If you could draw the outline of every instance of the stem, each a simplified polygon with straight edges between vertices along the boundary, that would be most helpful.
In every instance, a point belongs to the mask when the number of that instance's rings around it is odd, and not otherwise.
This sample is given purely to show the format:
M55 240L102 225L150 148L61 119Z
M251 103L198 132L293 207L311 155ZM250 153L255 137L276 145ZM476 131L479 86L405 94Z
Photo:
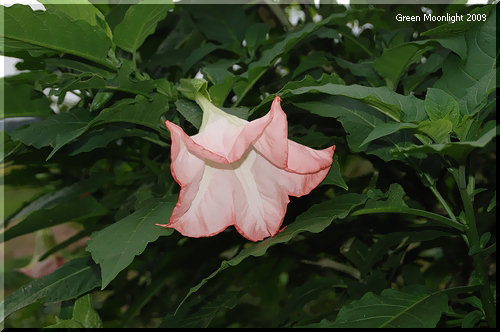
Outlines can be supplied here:
M479 247L479 235L477 229L475 215L473 207L473 198L474 184L473 180L469 180L469 189L467 186L465 166L460 165L457 173L455 169L452 173L458 186L464 209L466 225L466 233L469 244L470 247L477 246ZM490 327L496 327L496 309L492 294L488 277L487 267L485 263L484 253L480 251L477 254L473 255L473 263L477 274L481 282L481 288L480 290L483 307L487 322Z
M431 219L442 224L456 229L460 231L464 231L466 230L465 226L457 222L443 216L423 210L405 207L404 206L398 207L392 207L384 207L366 208L355 211L350 215L353 216L366 214L381 213L401 213L420 216L426 218Z
M458 222L456 217L450 207L439 192L435 186L431 186L430 189L434 195L438 200L441 204L447 213L451 220Z
M276 17L287 31L292 30L293 28L288 19L282 8L277 4L273 4L272 1L266 0L266 3L270 9L275 15Z

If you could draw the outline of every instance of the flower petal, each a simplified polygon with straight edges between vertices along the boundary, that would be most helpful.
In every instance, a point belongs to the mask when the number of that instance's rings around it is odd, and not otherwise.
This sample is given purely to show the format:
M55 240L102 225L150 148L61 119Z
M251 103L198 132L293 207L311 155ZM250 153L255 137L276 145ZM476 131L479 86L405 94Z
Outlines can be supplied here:
M27 266L22 268L16 269L16 271L20 272L34 279L36 279L44 276L50 274L65 263L66 261L65 259L59 256L51 256L39 262L37 261Z
M252 241L258 241L270 236L274 236L279 230L283 221L289 199L288 194L279 181L281 170L276 167L253 148L249 152L244 162L234 171L243 188L239 198L234 201L236 214L236 218L235 227L243 236Z
M241 155L241 151L246 151L250 145L253 145L257 151L278 167L283 168L287 167L287 162L288 146L287 142L288 132L288 125L286 115L280 107L281 98L277 95L272 104L270 111L264 116L251 122L243 129L233 147L232 155L230 155L232 160Z
M181 128L167 120L166 124L171 134L172 143L171 150L171 171L174 178L181 187L178 202L175 207L169 224L157 224L158 226L174 228L186 236L198 237L203 236L209 236L218 233L230 225L224 218L213 220L201 214L212 213L212 207L216 207L219 203L210 201L210 194L208 190L215 194L215 190L218 185L212 185L212 170L201 157L209 157L205 159L225 159L220 156L216 155L200 146L195 143L190 137L185 134ZM196 206L205 194L208 201L202 201L200 206ZM191 150L197 151L198 155L192 153ZM217 195L222 195L227 193L216 193Z

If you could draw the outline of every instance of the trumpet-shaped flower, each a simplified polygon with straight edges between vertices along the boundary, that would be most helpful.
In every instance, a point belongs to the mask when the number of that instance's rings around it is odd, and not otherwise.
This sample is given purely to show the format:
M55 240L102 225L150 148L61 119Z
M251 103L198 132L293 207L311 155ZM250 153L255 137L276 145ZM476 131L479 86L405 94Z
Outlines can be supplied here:
M66 261L62 256L55 254L49 256L40 262L39 257L56 244L55 241L54 236L51 229L43 229L36 232L35 238L34 253L29 265L15 270L34 279L36 279L44 276L50 274L66 262Z
M196 101L204 111L199 133L189 137L180 127L169 121L164 122L171 133L171 170L174 178L181 187L178 201L168 224L156 224L163 227L172 228L189 237L205 237L214 235L233 225L246 238L252 241L258 241L278 233L285 215L290 196L302 196L307 194L322 182L332 165L335 145L319 151L289 140L286 115L280 105L281 99L278 95L273 101L270 112L261 118L249 122L220 110L201 94L196 94Z

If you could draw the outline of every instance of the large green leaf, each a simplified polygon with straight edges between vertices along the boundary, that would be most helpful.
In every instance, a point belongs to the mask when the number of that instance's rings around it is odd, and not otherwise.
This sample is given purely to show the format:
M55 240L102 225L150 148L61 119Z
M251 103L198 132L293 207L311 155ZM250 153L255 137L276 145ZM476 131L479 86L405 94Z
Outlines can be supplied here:
M160 235L169 235L174 231L171 229L166 229L155 225L155 223L164 223L170 216L175 205L174 198L170 200L161 202L152 202L132 214L105 228L92 234L91 239L88 241L86 250L90 252L94 261L101 266L102 280L102 290L115 278L117 274L128 266L133 260L136 255L140 255L145 249L148 243L156 241Z
M451 96L442 90L433 88L428 88L424 104L425 109L431 121L436 121L442 119L449 119L455 125L458 123L460 114L459 111L459 106L456 100Z
M158 135L152 132L135 128L130 128L113 125L109 125L104 128L100 128L85 134L76 142L72 144L69 148L72 151L68 154L71 156L81 153L93 151L94 149L106 147L110 143L120 138L135 136L156 144L163 147L168 147L169 145L159 139Z
M21 140L25 145L32 145L36 148L48 146L52 146L53 149L47 158L48 161L60 148L79 137L90 128L94 126L117 122L127 122L142 125L153 129L163 134L167 131L160 118L168 109L168 101L167 97L161 94L156 94L151 101L139 95L134 99L123 99L112 106L101 111L97 117L91 119L91 115L86 109L77 109L71 112L53 115L46 119L11 133L12 140Z
M467 56L466 61L462 61L459 57L454 54L450 54L443 66L443 75L436 83L434 87L445 91L454 97L459 101L460 109L461 113L471 115L480 110L474 108L493 91L496 85L495 79L496 53L496 34L496 10L494 5L485 22L477 22L465 32L465 39L467 47Z
M42 12L36 11L32 11L29 6L19 5L14 5L3 9L3 16L4 20L0 23L5 26L3 32L0 36L4 42L4 51L6 55L10 55L12 51L17 51L11 46L17 43L22 43L22 47L51 50L63 54L68 53L100 64L110 68L114 68L106 58L112 42L101 27L93 26L83 20L73 21L67 16L57 12L47 11Z
M53 302L69 300L79 296L97 287L101 284L100 275L98 266L94 264L90 258L82 257L70 261L62 266L51 274L32 281L18 289L5 298L5 299L0 305L0 311L4 314L0 317L0 321L14 312L42 298L46 302Z
M97 217L105 215L108 211L91 196L85 196L68 202L64 202L52 208L46 208L35 211L28 215L24 220L9 228L2 234L3 241L7 241L13 238L42 229L63 223L73 221L82 222L91 218Z
M111 30L110 29L103 14L93 5L87 0L73 0L69 3L65 3L64 1L56 0L41 0L40 2L44 5L46 11L63 13L72 20L77 21L79 20L84 21L93 26L95 26L104 30L110 39L112 38Z
M68 91L91 89L100 89L124 91L133 94L139 94L148 97L155 87L155 81L148 79L139 80L139 79L133 77L136 71L135 66L131 61L123 60L121 65L116 74L112 75L103 75L102 72L97 72L91 68L78 68L77 70L83 70L88 69L92 71L92 72L85 71L78 75L72 75L73 77L64 82L54 94L59 95L64 94ZM76 69L74 65L72 69Z
M478 139L471 141L454 142L437 144L419 145L412 145L408 147L392 151L395 155L406 154L411 154L417 157L430 153L434 153L448 156L459 162L464 162L464 161L471 151L477 148L481 148L485 146L497 136L498 127L487 129Z
M390 90L386 87L367 87L359 85L350 85L350 86L329 83L317 86L305 85L298 88L283 91L282 98L291 95L300 95L310 93L318 93L336 96L343 96L358 100L373 107L385 115L396 121L404 121L409 122L416 121L420 121L426 118L425 111L423 105L423 101L413 96L404 96L396 93Z
M413 294L391 289L386 289L379 295L368 293L363 296L360 300L355 301L341 308L335 321L331 322L324 320L318 324L314 324L308 327L362 328L372 328L376 327L395 328L432 328L436 326L443 312L448 311L448 297L444 292L440 291L429 294Z
M391 154L391 150L409 146L416 141L411 134L404 131L400 131L371 142L368 146L366 144L377 127L382 126L382 129L387 127L389 123L394 123L388 117L377 111L372 107L358 101L341 96L327 96L325 97L315 98L308 101L293 102L294 105L317 115L335 118L341 122L345 130L348 134L347 139L349 146L353 152L365 151L368 153L376 155L386 161L394 159L395 156ZM398 155L396 158L404 159L404 155Z
M113 40L116 45L129 52L134 53L143 43L148 36L154 32L158 23L165 18L169 9L173 8L173 2L155 5L153 4L138 4L130 6L127 11L123 20L114 28L113 35Z
M196 292L207 282L225 269L237 265L245 259L251 256L258 257L264 255L269 248L274 245L287 242L299 234L305 231L314 233L318 233L322 231L331 224L334 220L346 218L351 210L364 203L367 196L351 193L338 196L333 199L313 206L297 217L295 221L289 225L273 237L260 242L251 244L230 260L223 261L218 269L195 286L191 288L187 295L180 304L178 310L187 298L192 294Z
M90 120L90 114L87 110L81 109L73 110L75 111L53 115L42 121L34 123L27 127L19 129L11 133L11 138L14 140L19 140L27 145L31 145L38 149L47 146L52 146L58 149L63 145L77 137L85 131Z
M403 129L413 129L418 127L415 123L397 122L387 122L385 123L381 123L376 126L368 135L363 141L360 146L362 146L374 140L382 137L387 136L396 132Z
M183 98L176 100L175 105L178 112L189 122L196 128L199 129L201 125L203 116L203 112L199 106L194 102Z
M400 78L408 67L415 62L420 61L423 54L432 48L428 40L423 42L411 42L398 45L389 49L384 50L383 54L374 61L373 67L382 77L386 78L389 87L394 90L397 88Z
M123 99L112 106L101 111L97 117L92 120L89 126L93 126L117 122L122 122L138 124L155 130L163 134L166 132L166 128L161 120L161 116L167 111L169 107L168 103L169 101L167 97L162 94L156 94L151 101L141 96L138 96L134 99Z

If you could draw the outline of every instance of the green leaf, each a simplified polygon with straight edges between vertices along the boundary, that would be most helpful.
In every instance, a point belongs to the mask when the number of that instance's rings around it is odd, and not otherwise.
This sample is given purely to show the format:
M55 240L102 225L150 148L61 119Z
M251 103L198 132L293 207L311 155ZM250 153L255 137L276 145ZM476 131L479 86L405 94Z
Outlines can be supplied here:
M393 122L389 122L385 123L380 123L372 130L361 144L360 147L372 141L381 137L387 136L400 130L405 129L416 128L419 126L413 123Z
M341 67L350 71L353 75L366 78L369 83L374 86L378 86L383 85L379 76L373 67L373 62L365 62L353 63L339 57L334 57L337 64Z
M235 116L241 118L239 119L248 120L248 115L249 109L246 107L220 107L220 109L227 113Z
M491 212L496 206L496 191L495 191L493 196L489 204L488 203L487 212Z
M102 322L99 316L93 307L92 303L92 299L90 294L81 297L76 300L74 305L73 314L73 320L78 322L82 324L84 328L99 328L103 327Z
M368 145L361 145L366 139L377 127L386 123L393 123L390 119L370 106L358 101L341 96L327 96L309 101L293 102L295 106L320 116L336 118L342 125L347 133L347 141L350 148L353 152L365 151L367 153L376 155L386 161L396 158L405 159L404 155L393 156L390 150L408 146L417 141L412 136L404 131L396 132L389 136L385 136L373 141Z
M115 75L116 67L112 71L106 68L103 68L100 66L65 58L45 58L44 60L45 64L49 67L59 67L67 70L70 72L93 74L99 75L104 78L109 78Z
M439 119L434 121L428 120L420 122L418 126L418 130L424 133L430 137L436 143L444 143L449 142L449 136L453 129L453 123L447 119Z
M136 128L129 128L113 125L109 125L104 128L92 131L84 135L76 142L69 147L71 151L68 155L73 156L82 153L93 151L94 149L107 147L106 146L110 143L120 138L129 137L139 137L163 147L167 147L169 145L159 139L158 135L152 132L143 130Z
M194 65L204 58L209 54L216 50L224 48L229 45L227 44L217 45L210 42L204 44L198 48L192 51L187 58L183 61L182 66L184 76L192 67Z
M91 295L87 294L77 299L72 306L72 312L65 312L61 308L61 313L58 319L56 316L57 323L46 327L47 328L102 328L103 326L101 319L98 314L93 308ZM64 319L65 314L69 314L72 316L68 319ZM71 309L71 307L65 307L63 308Z
M255 56L256 52L258 48L265 40L266 35L270 29L270 25L263 23L255 23L249 27L246 31L245 36L246 45L248 53L251 57Z
M365 202L367 196L351 193L335 197L335 199L314 205L309 209L297 217L295 221L273 237L264 240L260 242L251 244L230 260L223 261L218 269L191 289L179 305L177 311L189 296L197 291L207 282L221 272L229 267L236 266L245 259L251 256L258 257L264 255L269 248L274 245L287 242L297 235L305 231L314 233L318 233L322 231L331 224L334 220L346 218L351 210Z
M196 100L196 94L199 93L205 97L210 100L210 97L207 90L208 82L203 79L180 79L180 84L178 90L183 96L191 100Z
M373 66L376 71L383 77L386 78L389 87L394 90L397 88L400 78L406 69L412 64L421 60L422 55L433 47L430 45L428 40L423 42L411 42L398 45L389 49L385 49L382 55L374 61Z
M93 233L90 240L88 241L86 250L90 252L95 262L101 266L102 280L102 290L116 277L118 273L127 267L133 260L136 255L140 255L145 249L148 243L156 241L160 235L169 235L174 231L171 229L166 229L155 225L155 223L162 223L169 218L175 205L173 199L168 201L150 203L132 214L97 232Z
M98 266L94 264L90 258L84 257L74 259L60 267L51 274L32 281L11 293L5 299L0 305L0 310L3 314L0 318L1 321L14 312L38 300L42 299L46 302L53 302L69 300L77 297L97 287L101 284L100 275Z
M0 86L3 86L3 96L5 96L4 101L0 107L0 118L23 117L46 117L54 113L50 107L50 100L42 93L33 89L33 86L29 84L16 84L7 78L0 78Z
M113 92L104 91L104 89L102 89L98 91L94 97L90 106L90 111L92 112L98 110L99 110L111 99L114 94Z
M348 187L343 178L341 174L340 165L336 156L329 172L326 177L321 184L330 184L335 185L348 191Z
M88 219L105 215L108 211L91 196L85 196L68 202L64 202L52 208L41 209L33 212L27 216L24 220L9 228L3 233L2 241L7 241L13 238L42 229L70 221L83 222Z
M222 106L224 102L228 95L239 78L227 70L228 67L234 64L235 60L224 60L205 66L202 70L213 84L209 89L209 92L214 105L218 106Z
M443 216L423 210L408 207L404 200L405 193L403 188L398 183L391 184L385 195L379 190L373 190L368 192L367 194L370 198L364 207L356 211L352 212L352 216L376 213L398 213L421 216L438 222L443 225L454 228L460 231L464 231L465 229L464 225Z
M203 112L199 106L194 102L186 99L180 98L175 103L176 108L177 106L177 111L188 121L196 128L199 129L201 125L203 116Z
M111 45L111 41L104 31L99 27L93 26L84 21L73 21L67 16L60 13L48 11L40 12L31 11L31 7L17 4L10 7L3 8L4 20L0 24L4 25L4 29L0 35L5 44L5 54L9 55L14 49L10 46L14 43L23 43L19 45L28 49L33 47L37 50L44 50L55 51L61 54L67 53L95 62L111 69L115 67L109 63L106 58Z
M55 93L57 95L64 95L67 91L91 89L102 89L122 91L134 94L139 94L149 98L150 94L155 89L155 82L149 79L141 80L133 77L136 71L134 65L131 61L122 60L122 63L116 74L103 76L99 73L90 72L84 72L78 75L75 75L73 79L69 80L63 84L61 86Z
M443 312L448 310L448 296L441 291L430 294L411 294L396 290L391 289L387 289L382 292L380 296L372 293L367 293L359 300L355 301L343 307L338 314L336 320L329 327L344 328L388 327L399 328L434 328L437 324Z
M417 65L414 73L410 73L402 78L402 82L404 89L404 94L407 95L413 91L431 74L441 69L444 61L448 53L446 52L435 52L430 54L426 61Z
M450 120L454 128L457 125L460 119L460 115L458 102L451 96L444 91L439 89L432 88L428 88L424 104L425 109L431 121L437 121L443 119Z
M169 107L167 97L162 94L156 94L151 101L141 96L138 96L134 99L123 99L113 105L112 106L101 111L98 116L89 123L89 126L103 125L104 124L118 122L122 122L138 124L155 130L163 134L166 132L166 128L161 120L161 116L168 111Z
M404 96L396 93L390 90L386 87L380 87L376 88L357 85L350 85L350 86L328 83L321 85L312 85L304 84L300 87L292 89L284 90L281 96L284 100L291 95L299 95L313 93L319 93L336 96L343 96L358 100L373 107L385 115L398 122L403 121L409 122L420 121L426 118L423 101L413 96Z
M313 52L306 55L300 56L300 63L295 69L292 74L292 79L294 79L298 76L312 69L320 67L328 64L329 62L326 56L327 54L324 52Z
M27 145L31 145L38 149L47 146L51 146L58 149L68 142L79 136L85 131L90 120L90 115L88 111L84 109L77 109L70 112L53 115L42 121L33 123L27 127L19 129L11 133L12 140L19 140Z
M463 319L461 327L464 328L474 328L475 326L484 316L483 312L479 311L480 310L476 310L466 314Z
M142 125L153 129L163 134L167 131L160 118L168 109L168 100L163 94L156 94L151 102L140 95L133 99L123 99L116 103L112 106L101 111L98 116L91 120L89 111L82 109L77 109L73 111L54 115L40 122L34 123L27 127L19 129L11 133L12 140L21 140L25 145L33 145L36 149L50 145L54 148L47 158L48 161L60 148L76 139L93 126L116 122L127 122Z
M402 154L411 154L417 157L423 153L434 153L451 157L460 163L464 161L471 151L477 148L481 148L485 146L497 136L498 126L485 131L478 139L471 141L454 142L438 144L420 145L414 145L391 152L397 155Z
M373 107L390 118L398 122L402 121L411 122L424 120L427 116L424 108L423 101L413 96L404 96L394 92L385 87L372 88L355 84L353 85L343 85L331 83L322 84L321 80L315 81L309 77L289 85L280 91L280 95L284 101L291 96L307 94L315 94L320 93L335 96L343 96L358 100Z
M41 0L40 2L44 5L46 11L55 12L61 12L73 21L84 21L93 26L103 29L111 40L112 37L111 31L103 14L87 0L72 0L71 3L66 4L59 0Z
M158 23L165 18L169 9L173 8L173 2L162 4L138 4L130 6L125 14L124 19L113 29L113 40L116 45L129 52L134 53L143 43L148 36L154 33Z
M465 115L471 115L479 111L475 107L480 101L485 99L495 88L495 83L496 49L495 51L496 39L495 35L496 27L496 11L495 6L484 6L491 8L491 12L485 22L477 22L468 28L465 34L465 38L467 46L467 60L463 61L456 55L450 54L444 63L442 68L443 74L441 78L435 83L434 87L445 91L459 101L460 108L460 112Z

